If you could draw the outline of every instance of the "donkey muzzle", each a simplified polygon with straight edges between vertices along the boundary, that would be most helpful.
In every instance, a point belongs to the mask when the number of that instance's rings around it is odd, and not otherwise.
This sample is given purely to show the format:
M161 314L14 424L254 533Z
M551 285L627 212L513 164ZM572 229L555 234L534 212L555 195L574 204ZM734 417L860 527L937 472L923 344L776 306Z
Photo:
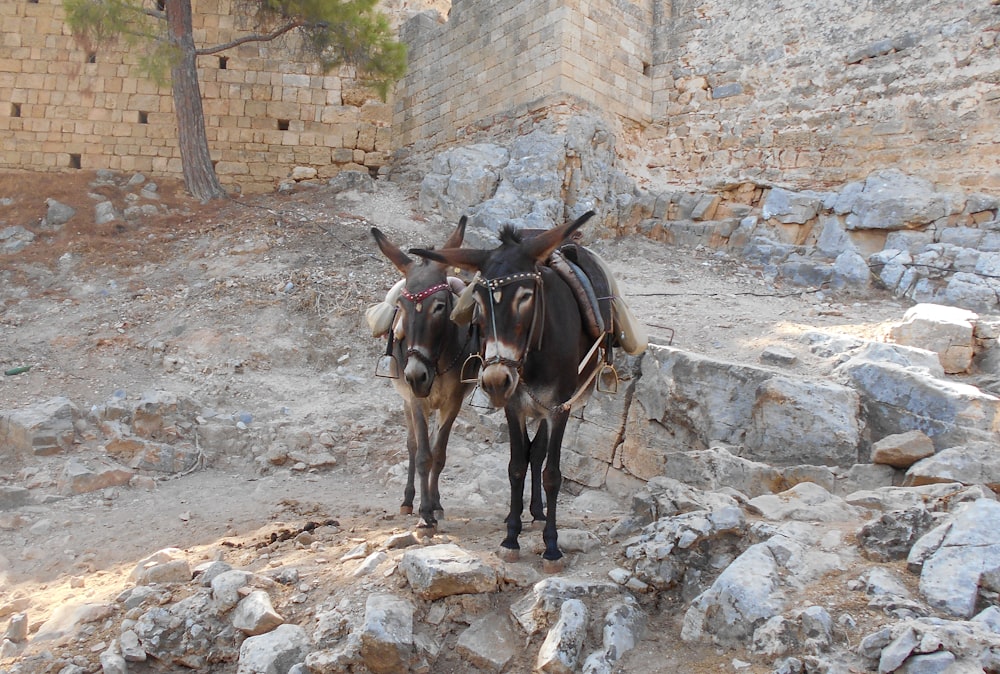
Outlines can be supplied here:
M480 387L488 397L492 405L497 408L504 407L514 392L519 382L519 374L515 368L503 363L492 363L483 368L480 375Z

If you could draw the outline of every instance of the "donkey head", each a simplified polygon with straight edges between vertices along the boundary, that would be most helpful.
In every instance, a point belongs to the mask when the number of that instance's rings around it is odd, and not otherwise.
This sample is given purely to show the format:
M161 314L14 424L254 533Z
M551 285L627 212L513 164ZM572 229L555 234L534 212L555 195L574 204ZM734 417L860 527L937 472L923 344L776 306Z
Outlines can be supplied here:
M371 233L381 251L405 277L405 283L397 303L397 317L393 328L397 341L405 338L406 354L403 375L414 395L422 398L429 396L437 371L437 363L447 343L448 333L455 328L450 319L453 291L446 271L447 265L427 259L413 259L394 244L379 230L373 226ZM462 243L467 219L463 215L457 227L444 244L446 248L458 248Z
M479 375L479 385L495 407L505 406L518 386L526 355L538 345L544 320L543 292L541 267L555 249L565 241L595 213L588 212L573 222L551 229L528 239L512 227L504 227L500 233L500 246L492 250L447 248L440 250L411 249L412 254L478 273L475 290L476 311L474 320L479 324L483 338L483 365Z

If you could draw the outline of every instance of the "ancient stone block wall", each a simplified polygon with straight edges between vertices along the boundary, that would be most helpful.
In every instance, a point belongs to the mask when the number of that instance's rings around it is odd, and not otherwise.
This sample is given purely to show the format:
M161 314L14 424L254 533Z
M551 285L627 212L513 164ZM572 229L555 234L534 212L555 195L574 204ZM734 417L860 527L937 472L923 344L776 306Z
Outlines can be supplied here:
M584 105L627 120L648 118L652 100L650 69L653 3L618 0L540 0L532 3L515 0L454 0L448 21L440 24L428 14L417 16L403 26L402 37L409 47L409 74L397 87L394 113L393 146L398 147L436 148L469 136L472 131L487 129L501 119L515 119L548 105L567 102Z
M5 0L0 3L0 167L46 169L97 168L179 175L181 170L170 88L157 86L132 68L138 56L124 48L86 48L72 37L63 22L62 0ZM316 168L323 177L348 169L375 171L389 159L391 105L374 100L371 93L357 85L349 68L327 74L290 56L289 45L258 45L250 43L218 55L198 59L208 137L215 166L224 185L255 191L273 189L297 164ZM214 44L230 40L239 15L232 0L194 0L197 44Z
M644 133L642 158L660 179L679 181L748 178L802 187L832 185L865 177L874 169L895 168L952 187L986 191L1000 190L1000 49L996 45L1000 21L1000 7L990 0L912 2L908 0L851 0L829 3L784 0L675 0L655 35L653 123Z

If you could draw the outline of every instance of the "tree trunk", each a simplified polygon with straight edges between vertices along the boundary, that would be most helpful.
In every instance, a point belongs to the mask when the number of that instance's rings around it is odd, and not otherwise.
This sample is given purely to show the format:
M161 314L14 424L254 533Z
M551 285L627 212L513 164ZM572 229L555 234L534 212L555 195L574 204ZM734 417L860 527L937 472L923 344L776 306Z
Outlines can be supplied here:
M183 174L186 187L191 195L203 201L224 197L226 193L219 181L212 163L206 134L204 116L196 63L196 49L194 45L191 0L166 0L165 6L171 39L180 52L180 59L171 70L172 88Z

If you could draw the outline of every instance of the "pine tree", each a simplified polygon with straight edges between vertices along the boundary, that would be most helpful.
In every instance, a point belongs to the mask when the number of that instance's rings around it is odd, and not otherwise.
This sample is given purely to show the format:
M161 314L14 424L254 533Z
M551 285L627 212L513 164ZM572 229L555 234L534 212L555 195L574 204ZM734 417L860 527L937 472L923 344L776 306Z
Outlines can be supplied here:
M74 34L94 44L123 43L143 54L138 65L144 74L161 83L169 77L177 122L179 147L185 184L191 195L204 201L227 196L211 163L197 69L197 58L222 52L250 42L270 42L293 32L298 34L304 53L326 71L344 64L355 65L363 79L384 98L393 82L405 74L405 46L395 40L386 17L375 8L376 0L242 0L241 15L250 18L251 29L223 44L199 46L194 42L192 0L64 0L67 22Z

